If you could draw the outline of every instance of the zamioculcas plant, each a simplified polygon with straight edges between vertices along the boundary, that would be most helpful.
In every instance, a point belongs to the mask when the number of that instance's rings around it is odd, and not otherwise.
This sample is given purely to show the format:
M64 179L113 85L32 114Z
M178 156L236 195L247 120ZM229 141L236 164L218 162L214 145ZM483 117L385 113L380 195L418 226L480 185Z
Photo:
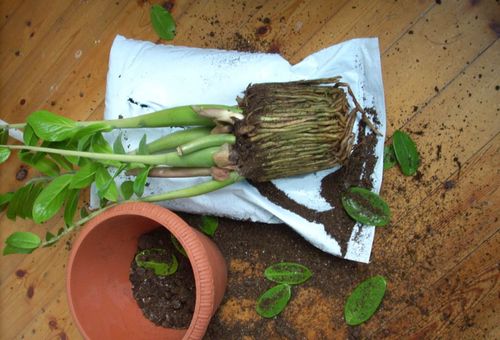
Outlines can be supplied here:
M46 111L38 111L31 114L26 123L0 126L0 163L8 158L12 149L20 149L20 159L46 176L33 179L17 191L0 196L0 207L7 208L7 217L31 218L39 224L49 220L63 207L66 225L57 234L47 233L44 242L32 233L16 233L7 239L6 253L28 253L41 246L48 246L101 212L117 203L130 200L152 202L195 196L216 190L244 179L262 181L308 173L344 164L351 152L353 140L352 128L358 114L376 131L357 102L347 84L339 82L338 78L282 83L270 83L249 85L242 98L238 98L238 106L208 105L185 106L167 109L132 118L103 121L78 122ZM111 146L103 137L103 133L122 128L153 128L158 127L187 127L148 144L145 135L136 150L126 153L122 144L121 133ZM213 179L189 188L143 197L147 177L185 177L210 175ZM102 207L74 222L79 191L89 186L95 181ZM23 128L24 145L6 145L9 128ZM118 188L114 180L122 171L136 176L134 181L126 181ZM349 106L348 95L353 99L354 107Z

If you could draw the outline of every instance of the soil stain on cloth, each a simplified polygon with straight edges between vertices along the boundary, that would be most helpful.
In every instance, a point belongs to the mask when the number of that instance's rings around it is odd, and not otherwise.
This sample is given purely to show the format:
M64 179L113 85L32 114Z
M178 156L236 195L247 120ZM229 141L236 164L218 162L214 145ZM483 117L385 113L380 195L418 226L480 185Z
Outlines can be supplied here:
M179 264L176 272L167 276L157 276L152 269L143 268L138 266L134 258L131 265L131 270L129 278L132 284L133 295L145 317L159 326L170 328L187 328L191 321L195 305L195 283L192 269L189 260L175 249L169 232L162 227L140 236L138 243L138 253L147 249L165 249L162 253L152 255L146 260L153 260L157 262L172 263L172 254L176 256Z

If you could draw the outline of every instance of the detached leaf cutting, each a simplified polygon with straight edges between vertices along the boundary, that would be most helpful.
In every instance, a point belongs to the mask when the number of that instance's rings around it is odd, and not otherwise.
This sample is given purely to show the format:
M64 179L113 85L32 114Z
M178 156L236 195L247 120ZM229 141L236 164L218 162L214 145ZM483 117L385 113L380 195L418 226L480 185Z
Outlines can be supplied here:
M0 161L6 161L12 150L20 150L19 157L25 162L34 166L46 176L34 179L33 185L23 187L0 201L4 209L7 205L9 218L31 218L38 223L48 221L64 207L65 229L38 245L45 246L53 243L101 212L121 202L132 201L154 202L194 196L211 192L245 179L260 182L313 172L344 164L352 151L354 123L357 117L362 119L376 132L376 128L367 118L348 85L335 78L280 83L249 84L242 98L237 98L237 106L215 105L195 105L170 108L136 117L104 121L77 122L44 110L33 112L25 123L0 126L2 137L12 128L19 128L24 130L24 145L10 145L0 144ZM183 127L184 129L150 142L144 135L138 148L127 153L123 146L121 133L110 145L102 134L115 129L132 128L155 128L159 127ZM148 196L143 196L148 177L190 177L211 176L207 181L190 187ZM85 188L95 181L102 207L75 221L77 191ZM212 236L218 225L206 217L201 230ZM135 180L116 185L115 178L122 173L135 176ZM28 198L33 204L30 212L26 204L19 204L21 198ZM351 108L349 98L354 104Z

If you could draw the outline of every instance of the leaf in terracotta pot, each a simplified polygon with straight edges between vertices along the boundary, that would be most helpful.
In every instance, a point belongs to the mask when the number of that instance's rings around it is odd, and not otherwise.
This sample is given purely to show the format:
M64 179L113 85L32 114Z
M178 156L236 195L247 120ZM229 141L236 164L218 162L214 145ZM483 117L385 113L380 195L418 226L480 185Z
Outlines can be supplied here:
M385 278L380 275L369 278L358 285L347 299L344 310L344 316L347 324L353 326L358 325L368 320L375 313L383 299L386 289L387 284Z
M257 301L256 308L257 313L263 317L267 318L271 318L277 315L282 312L288 303L291 297L291 286L287 284L280 284L273 287L265 292L259 297Z
M152 25L155 31L160 38L167 40L171 40L175 37L175 33L176 25L174 20L171 14L164 8L160 5L155 4L151 7L150 16Z
M214 216L202 216L200 230L201 228L202 232L211 237L213 237L215 233L218 228L218 218Z
M306 267L302 265L295 263L283 262L272 265L265 270L264 274L266 278L272 281L279 283L284 283L292 285L296 284L300 284L308 280L312 276L312 272Z
M94 180L97 171L99 167L98 163L91 162L83 166L77 171L72 180L70 184L70 189L80 189L85 188L91 185Z
M420 157L415 143L408 134L398 130L393 133L393 146L396 158L403 174L407 176L413 176L416 172L420 164Z
M147 146L147 138L146 134L144 134L140 141L138 146L137 153L139 155L145 155L149 154L149 152Z
M359 222L365 225L374 226L383 226L389 223L391 214L387 203L380 198L380 196L364 188L356 187L350 187L342 196L342 203L344 208L350 217Z
M99 166L96 172L95 177L96 189L97 187L99 197L104 198L115 203L118 199L118 189L116 183L113 178L109 173L107 169L103 166Z
M31 146L35 146L37 143L39 139L37 135L35 133L32 127L28 124L25 125L23 132L23 140L25 145Z
M165 252L165 249L155 248L147 249L140 252L135 256L135 260L138 266L142 268L148 269L152 269L157 276L167 276L172 274L176 272L178 268L178 262L176 257L172 253L172 259L171 263L167 263L161 262L154 260L147 260L143 259L153 254L160 254Z
M395 166L397 162L392 143L391 144L384 147L383 167L384 170L387 170Z
M124 154L126 153L122 143L122 132L120 132L120 133L115 140L115 141L113 144L113 149L114 153L119 154Z
M33 214L33 220L37 223L42 223L48 220L56 214L62 206L66 197L66 191L72 179L73 175L69 174L65 174L56 178L44 188L35 201L33 207L32 216Z

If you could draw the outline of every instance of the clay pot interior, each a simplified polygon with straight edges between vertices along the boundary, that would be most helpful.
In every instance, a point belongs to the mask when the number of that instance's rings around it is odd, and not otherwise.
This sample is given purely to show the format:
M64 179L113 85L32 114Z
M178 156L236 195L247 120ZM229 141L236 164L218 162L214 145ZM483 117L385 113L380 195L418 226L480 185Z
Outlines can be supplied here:
M112 209L97 217L82 231L73 246L68 269L68 299L73 315L80 330L86 339L180 339L184 338L197 339L202 337L214 312L221 300L226 286L227 270L223 258L213 242L196 230L190 227L176 215L164 208L148 204L138 204L143 215L152 211L154 218L142 216L123 206ZM185 249L192 264L196 286L196 302L194 315L188 330L169 329L157 326L144 317L132 294L129 278L130 265L136 251L138 238L143 234L162 225L171 231ZM201 277L206 277L207 272L222 279L200 279L199 261L208 263L210 256L219 262L214 266L202 263L201 272L206 272ZM202 250L192 250L193 242ZM169 218L166 226L164 217L165 213ZM199 290L205 291L201 296ZM202 290L199 285L205 285Z

